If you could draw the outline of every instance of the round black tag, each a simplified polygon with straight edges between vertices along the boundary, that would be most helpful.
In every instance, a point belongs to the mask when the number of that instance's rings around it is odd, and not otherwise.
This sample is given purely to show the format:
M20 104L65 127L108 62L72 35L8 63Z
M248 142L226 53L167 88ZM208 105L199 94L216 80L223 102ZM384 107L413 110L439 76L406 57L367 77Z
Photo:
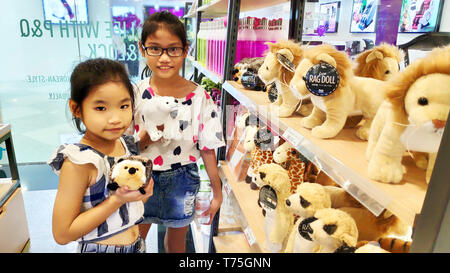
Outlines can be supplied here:
M329 64L324 62L319 62L321 63L315 65L309 69L305 77L305 81L307 89L313 94L317 96L327 96L333 93L337 88L339 84L339 80L340 80L338 72L335 67Z
M274 209L277 207L277 195L274 189L268 185L262 186L259 192L259 197L258 201L263 208L267 208Z

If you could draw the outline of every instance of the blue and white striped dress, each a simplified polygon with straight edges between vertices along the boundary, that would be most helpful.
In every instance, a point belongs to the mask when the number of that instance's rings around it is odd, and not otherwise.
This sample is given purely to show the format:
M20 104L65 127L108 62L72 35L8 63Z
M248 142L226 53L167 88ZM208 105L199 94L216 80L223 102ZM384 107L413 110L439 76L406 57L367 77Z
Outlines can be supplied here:
M63 162L67 157L73 164L86 164L91 163L97 168L98 172L95 184L87 188L83 198L81 209L81 213L90 209L101 203L111 194L107 188L109 181L109 170L119 158L138 154L138 144L133 136L124 136L121 137L122 143L126 149L126 155L118 157L112 157L105 155L88 145L78 143L74 144L64 144L59 146L47 163L51 166L54 172L59 175ZM130 202L125 204L112 214L98 227L76 241L86 243L100 241L106 239L126 230L126 229L139 223L143 220L144 207L142 201Z

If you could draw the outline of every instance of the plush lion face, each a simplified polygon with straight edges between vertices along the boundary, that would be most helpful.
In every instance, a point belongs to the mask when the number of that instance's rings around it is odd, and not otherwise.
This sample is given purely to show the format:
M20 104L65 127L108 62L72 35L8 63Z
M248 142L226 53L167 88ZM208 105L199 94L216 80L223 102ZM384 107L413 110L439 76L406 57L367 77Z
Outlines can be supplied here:
M349 59L345 53L339 51L334 47L327 44L322 44L324 45L315 46L305 51L304 57L297 67L293 77L289 84L292 89L302 96L309 95L310 93L306 86L305 80L306 75L310 68L317 64L321 62L325 62L331 65L336 68L340 77L339 85L337 93L340 87L348 85L348 80L352 75L351 63Z
M359 55L356 59L357 65L355 69L355 75L363 77L367 77L374 78L380 80L386 81L387 80L399 72L399 64L403 59L404 53L395 46L384 43L364 52Z
M428 126L441 134L443 133L444 126L450 109L450 74L440 74L436 73L420 77L420 78L411 85L405 97L405 109L410 122L417 126Z
M413 125L419 128L425 126L439 134L443 134L443 128L447 119L450 107L450 45L442 48L436 48L425 58L416 60L404 70L389 81L388 92L389 101L393 104L394 120L400 123L407 123L408 121Z
M272 80L278 79L288 84L292 77L294 73L283 67L283 66L277 58L277 54L280 54L289 61L295 65L299 63L303 55L303 48L297 44L291 41L281 41L276 43L265 43L269 46L269 50L266 55L262 64L258 70L258 75L265 84L269 84Z

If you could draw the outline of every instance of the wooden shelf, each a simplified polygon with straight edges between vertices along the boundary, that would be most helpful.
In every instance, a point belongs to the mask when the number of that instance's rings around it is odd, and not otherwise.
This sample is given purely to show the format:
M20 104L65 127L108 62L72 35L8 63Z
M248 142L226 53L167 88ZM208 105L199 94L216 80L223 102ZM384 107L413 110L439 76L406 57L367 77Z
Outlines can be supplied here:
M245 219L246 223L242 223L242 230L250 234L250 237L255 238L255 243L251 245L255 252L269 252L265 249L266 241L266 235L264 229L264 222L265 222L261 207L257 204L258 200L259 192L255 190L251 190L250 185L242 181L241 182L237 182L233 174L226 161L220 161L220 175L223 183L228 183L236 199Z
M10 127L11 129L10 124L0 124L0 138L1 138L11 131L10 129Z
M427 189L427 185L425 181L425 172L416 167L412 159L408 155L404 157L403 162L407 170L402 182L398 184L388 184L375 181L367 178L367 170L368 162L365 157L367 142L359 140L355 134L355 129L345 129L332 139L319 139L311 136L311 131L300 126L299 121L303 118L296 114L287 118L278 118L274 113L266 93L262 92L247 90L235 82L227 80L223 85L224 89L252 112L257 113L263 123L267 124L275 133L289 142L347 191L373 213L378 216L385 207L409 225L413 225L416 214L420 213ZM248 208L253 210L248 214L257 214L258 208ZM253 205L250 201L248 206Z
M211 2L208 4L197 8L197 11L203 11L202 17L221 17L227 15L228 5L228 0L217 0ZM272 0L268 1L264 0L265 1L259 0L241 0L240 12L243 12L265 8L276 5L284 3L289 2L289 0Z
M223 79L223 77L209 70L198 62L196 61L195 60L193 56L188 56L186 59L192 62L193 66L198 69L200 73L204 74L205 76L211 80L216 83L222 83Z
M227 235L218 236L214 236L213 239L214 244L217 253L250 253L254 252L253 248L249 246L245 237L243 233L239 234Z

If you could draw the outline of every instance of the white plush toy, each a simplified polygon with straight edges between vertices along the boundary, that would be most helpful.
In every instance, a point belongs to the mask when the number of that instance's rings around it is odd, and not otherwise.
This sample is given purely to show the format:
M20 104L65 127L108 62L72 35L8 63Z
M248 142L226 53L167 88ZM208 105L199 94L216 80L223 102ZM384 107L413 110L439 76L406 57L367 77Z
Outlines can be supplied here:
M143 106L143 119L145 124L145 128L147 131L152 141L157 141L162 138L164 139L164 145L168 145L172 139L175 140L181 140L181 135L179 127L179 122L177 118L179 113L178 106L178 102L175 98L166 96L156 96L149 100L146 100ZM164 126L163 130L157 128L161 127Z
M301 233L299 229L299 224L305 219L313 216L317 210L331 207L331 198L322 185L314 183L304 182L297 187L296 192L287 198L286 201L287 208L299 217L296 221L290 233L288 241L285 249L285 253L312 253L317 246L316 242L308 240L301 236Z

